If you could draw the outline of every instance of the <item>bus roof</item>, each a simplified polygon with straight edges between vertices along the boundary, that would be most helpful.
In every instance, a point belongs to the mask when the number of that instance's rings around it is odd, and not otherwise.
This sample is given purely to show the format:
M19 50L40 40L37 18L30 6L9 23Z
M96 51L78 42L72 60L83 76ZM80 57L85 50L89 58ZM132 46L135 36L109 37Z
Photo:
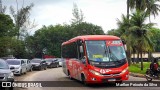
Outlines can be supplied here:
M74 42L80 39L85 41L86 40L119 40L120 38L116 36L108 35L84 35L82 36L78 36L67 41L62 43L62 45L64 45L69 43Z

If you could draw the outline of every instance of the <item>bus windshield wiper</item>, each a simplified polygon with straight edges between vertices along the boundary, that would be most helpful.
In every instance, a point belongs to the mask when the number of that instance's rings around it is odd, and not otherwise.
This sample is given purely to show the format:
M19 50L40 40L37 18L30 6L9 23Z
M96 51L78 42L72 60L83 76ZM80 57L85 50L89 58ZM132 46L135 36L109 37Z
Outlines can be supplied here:
M121 63L121 60L116 60L115 62Z

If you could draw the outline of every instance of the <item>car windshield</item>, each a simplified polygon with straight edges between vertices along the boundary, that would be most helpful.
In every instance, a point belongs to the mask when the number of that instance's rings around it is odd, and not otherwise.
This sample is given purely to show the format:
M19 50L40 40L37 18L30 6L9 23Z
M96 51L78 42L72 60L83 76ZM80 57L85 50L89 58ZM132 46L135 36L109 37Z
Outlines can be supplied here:
M119 61L126 58L125 52L123 46L121 45L106 45L107 41L86 41L87 54L89 61L102 62L118 61Z
M31 60L31 63L40 63L42 61L40 60Z
M0 60L0 69L9 69L9 67L7 63L3 60Z
M6 60L9 65L20 65L20 61L18 60Z

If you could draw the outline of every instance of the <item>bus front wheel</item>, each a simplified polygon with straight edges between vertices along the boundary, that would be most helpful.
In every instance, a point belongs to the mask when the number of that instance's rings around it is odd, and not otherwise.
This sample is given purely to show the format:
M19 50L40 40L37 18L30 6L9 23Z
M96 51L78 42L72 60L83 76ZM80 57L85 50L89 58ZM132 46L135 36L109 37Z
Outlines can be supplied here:
M85 77L84 74L81 74L81 79L83 84L87 86L89 85L87 82Z
M70 73L68 69L68 75L70 80L73 80L72 75L71 77Z

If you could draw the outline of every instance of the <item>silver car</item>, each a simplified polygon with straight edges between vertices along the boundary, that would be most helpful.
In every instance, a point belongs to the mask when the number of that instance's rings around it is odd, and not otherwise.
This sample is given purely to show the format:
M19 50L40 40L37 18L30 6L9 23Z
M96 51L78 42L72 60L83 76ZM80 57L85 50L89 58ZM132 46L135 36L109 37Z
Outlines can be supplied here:
M14 67L15 68L13 72L15 73L13 74L19 75L26 74L27 70L27 67L25 61L21 59L7 59L6 61L9 65L9 67Z
M62 65L63 59L61 58L57 58L59 63L60 68Z
M14 82L14 75L12 71L10 70L9 66L5 60L1 59L0 60L0 82L6 81L9 82ZM10 87L12 88L9 88L10 89L12 90L14 88ZM10 69L15 69L13 67ZM0 88L1 88L1 87L0 86ZM7 89L8 90L8 88Z
M27 68L27 71L32 71L33 66L32 65L30 61L32 60L26 59L22 59L20 60L24 60Z

